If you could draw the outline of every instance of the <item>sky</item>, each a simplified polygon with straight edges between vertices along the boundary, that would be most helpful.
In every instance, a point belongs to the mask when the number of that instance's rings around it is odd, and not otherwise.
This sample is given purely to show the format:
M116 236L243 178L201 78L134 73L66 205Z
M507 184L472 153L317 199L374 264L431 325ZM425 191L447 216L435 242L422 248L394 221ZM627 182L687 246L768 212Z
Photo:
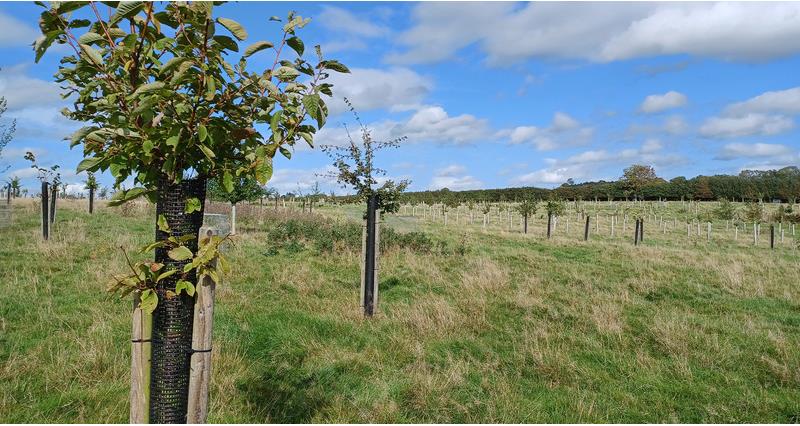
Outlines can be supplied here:
M251 41L280 37L269 17L293 10L313 21L299 33L306 46L321 44L324 55L346 64L353 73L333 76L334 98L328 100L331 116L316 138L316 145L346 143L345 125L352 129L356 123L341 98L348 97L376 139L406 138L399 148L379 153L378 161L391 179L411 179L410 191L446 188L454 190L524 186L553 187L568 181L615 180L631 163L651 164L661 178L738 173L744 169L770 169L800 164L800 11L800 3L748 3L714 2L682 3L326 2L229 3L215 8L215 15L235 19L247 28ZM7 98L9 110L2 119L17 118L17 133L0 158L0 180L19 175L26 187L35 188L36 176L22 157L27 150L36 153L42 165L59 164L72 192L80 189L85 176L73 173L83 154L79 146L72 150L63 138L82 125L64 119L58 112L67 105L52 78L66 49L53 49L36 65L30 45L38 35L37 20L41 9L32 3L0 3L0 96ZM325 176L333 163L323 152L298 145L290 160L277 156L271 185L283 193L309 190L317 181L324 192L346 192ZM111 175L100 176L101 184L111 185Z

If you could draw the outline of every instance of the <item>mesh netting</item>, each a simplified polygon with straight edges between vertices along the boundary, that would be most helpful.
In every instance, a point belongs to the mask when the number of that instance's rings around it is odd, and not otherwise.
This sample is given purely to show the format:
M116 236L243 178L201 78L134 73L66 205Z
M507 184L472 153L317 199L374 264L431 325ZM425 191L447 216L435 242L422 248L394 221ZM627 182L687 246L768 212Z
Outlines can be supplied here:
M193 299L184 292L179 296L168 299L165 292L175 290L178 273L160 281L156 289L159 301L153 314L151 383L150 388L150 423L185 423L186 419L189 381L193 315ZM197 235L203 221L203 212L199 211L189 214L184 213L186 198L197 197L203 206L205 199L206 183L205 179L192 179L176 184L166 181L159 182L159 197L155 216L164 215L171 230L170 234L156 230L156 240L163 240L170 236ZM181 268L190 261L175 261L169 258L165 249L156 249L155 260L165 264L168 269ZM193 252L197 250L197 240L186 244ZM190 275L189 279L194 283L195 277Z

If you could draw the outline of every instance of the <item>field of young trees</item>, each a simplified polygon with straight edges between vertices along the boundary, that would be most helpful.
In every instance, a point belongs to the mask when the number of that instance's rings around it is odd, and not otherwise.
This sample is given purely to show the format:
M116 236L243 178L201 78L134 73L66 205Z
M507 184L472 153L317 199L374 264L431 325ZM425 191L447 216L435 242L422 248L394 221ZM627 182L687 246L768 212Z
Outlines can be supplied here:
M69 196L60 164L43 165L33 149L25 151L38 186L24 189L16 175L4 185L0 211L0 422L224 423L358 423L799 422L800 414L800 271L798 267L800 168L664 180L648 164L633 164L615 182L567 182L554 189L531 188L406 192L411 181L390 179L376 164L407 139L376 140L345 97L357 127L342 143L327 145L316 136L328 120L333 75L350 73L349 67L325 55L321 46L307 47L298 34L310 21L294 12L268 18L277 41L251 40L243 24L219 14L213 2L37 2L41 35L32 45L35 62L50 54L60 57L54 79L71 103L61 113L84 126L65 138L84 152L74 175L85 173L85 196ZM316 147L333 163L326 177L350 195L324 195L316 184L310 193L281 193L268 187L277 153L290 160L298 143ZM0 152L14 138L15 122L0 125ZM104 172L113 178L112 190L98 182ZM0 116L7 110L0 96Z
M705 223L687 225L680 215L712 213L721 209L720 203L598 202L567 203L546 238L546 210L541 205L530 216L526 235L513 208L493 205L484 228L482 211L461 206L437 214L438 207L403 205L398 213L383 216L378 304L374 317L365 318L359 304L359 276L363 206L320 202L310 214L300 201L240 203L238 235L223 252L234 266L218 287L209 422L657 422L796 422L800 380L797 308L800 298L796 244L789 223L772 251L764 225L755 245L750 225L714 218L710 240ZM13 200L14 223L0 234L3 291L0 295L2 329L0 351L0 422L125 422L129 414L130 345L120 344L130 337L130 300L109 296L102 291L110 275L128 268L120 249L147 243L155 209L145 202L112 209L101 202L92 216L87 213L87 200L63 201L49 241L41 241L38 205L32 200ZM633 208L644 212L643 242L634 246ZM229 203L209 203L208 212L229 213ZM589 239L584 241L582 211L590 218ZM765 217L779 206L764 205ZM612 237L610 218L618 216ZM147 256L133 253L133 262Z

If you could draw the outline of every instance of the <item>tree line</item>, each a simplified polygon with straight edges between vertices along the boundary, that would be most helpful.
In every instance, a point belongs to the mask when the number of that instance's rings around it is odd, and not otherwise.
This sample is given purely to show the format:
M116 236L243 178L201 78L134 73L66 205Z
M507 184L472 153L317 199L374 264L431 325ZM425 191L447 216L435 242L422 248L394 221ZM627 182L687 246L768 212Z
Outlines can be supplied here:
M690 179L682 176L667 180L656 176L652 166L634 165L625 170L622 177L615 181L597 181L577 183L570 179L559 187L551 189L532 187L523 187L454 191L445 188L434 190L403 193L400 202L414 204L489 202L517 202L528 199L597 200L693 200L708 201L712 200L755 201L769 202L775 200L794 203L800 198L800 169L794 165L777 170L745 170L736 175L697 176ZM340 197L344 202L347 197Z

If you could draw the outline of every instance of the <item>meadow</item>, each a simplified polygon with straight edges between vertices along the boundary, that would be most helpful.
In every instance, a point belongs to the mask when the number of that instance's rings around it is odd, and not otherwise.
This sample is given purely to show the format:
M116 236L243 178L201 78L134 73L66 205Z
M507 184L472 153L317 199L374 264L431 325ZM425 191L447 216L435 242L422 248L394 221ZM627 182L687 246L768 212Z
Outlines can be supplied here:
M622 204L585 203L592 220L589 241L583 242L583 219L569 207L548 241L544 236L546 221L540 210L530 221L528 234L523 234L518 213L510 223L507 211L493 212L485 229L481 212L451 209L445 226L443 214L409 206L385 218L380 270L380 304L376 316L366 321L359 307L360 207L323 204L308 215L295 207L239 206L238 233L226 250L232 269L218 289L214 329L213 368L209 422L720 422L787 423L800 421L800 271L796 238L787 224L783 226L785 237L770 251L767 224L754 246L752 230L716 220L709 241L705 222L687 226L684 215L715 209L715 203L650 203L642 245L633 246L633 219L623 223ZM127 422L130 375L131 300L108 296L104 290L112 274L126 270L121 247L131 251L153 239L154 208L144 204L110 209L100 202L94 215L86 214L86 200L62 201L50 241L41 240L35 200L14 200L12 224L0 230L0 422ZM227 212L227 205L209 205L208 211ZM620 215L612 238L609 217Z

